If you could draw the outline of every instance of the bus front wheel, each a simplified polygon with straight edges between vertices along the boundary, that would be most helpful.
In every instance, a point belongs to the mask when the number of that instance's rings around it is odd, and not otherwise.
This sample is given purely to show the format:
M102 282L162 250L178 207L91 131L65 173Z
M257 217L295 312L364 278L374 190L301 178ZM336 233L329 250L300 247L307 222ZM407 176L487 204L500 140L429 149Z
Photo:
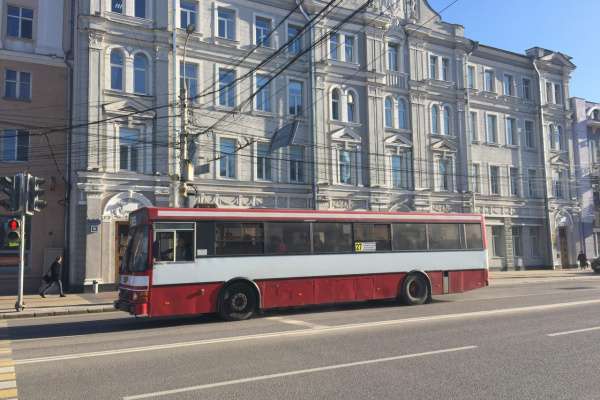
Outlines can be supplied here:
M430 294L429 291L429 286L426 278L420 274L411 273L406 276L402 284L400 296L400 301L406 305L420 305L426 303L429 299Z
M238 282L230 285L223 289L220 297L219 308L219 314L223 319L232 321L237 320L244 320L250 318L255 312L257 304L257 298L255 290L247 284L242 282Z

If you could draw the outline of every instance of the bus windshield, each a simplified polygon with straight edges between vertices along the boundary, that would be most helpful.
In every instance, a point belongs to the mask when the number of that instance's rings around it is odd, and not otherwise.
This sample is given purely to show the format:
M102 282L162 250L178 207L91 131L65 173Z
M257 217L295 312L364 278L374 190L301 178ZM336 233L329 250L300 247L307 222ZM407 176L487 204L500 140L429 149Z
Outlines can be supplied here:
M130 230L130 238L126 254L123 263L123 268L124 272L143 272L147 270L148 266L148 226L140 226Z

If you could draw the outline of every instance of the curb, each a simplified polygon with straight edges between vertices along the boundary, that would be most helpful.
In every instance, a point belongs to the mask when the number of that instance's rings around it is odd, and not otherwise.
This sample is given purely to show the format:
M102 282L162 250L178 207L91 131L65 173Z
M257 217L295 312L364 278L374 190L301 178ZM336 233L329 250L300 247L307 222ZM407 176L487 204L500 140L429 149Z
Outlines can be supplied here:
M567 281L588 280L594 277L586 276L557 276L555 277L532 277L530 278L524 277L492 279L489 279L490 283L489 287L498 286L502 286L519 285L535 283L554 282Z
M93 305L85 307L65 307L49 309L32 310L28 310L19 313L15 312L5 313L0 314L0 320L28 318L56 316L72 315L94 313L112 312L117 311L112 304L103 304L101 305Z

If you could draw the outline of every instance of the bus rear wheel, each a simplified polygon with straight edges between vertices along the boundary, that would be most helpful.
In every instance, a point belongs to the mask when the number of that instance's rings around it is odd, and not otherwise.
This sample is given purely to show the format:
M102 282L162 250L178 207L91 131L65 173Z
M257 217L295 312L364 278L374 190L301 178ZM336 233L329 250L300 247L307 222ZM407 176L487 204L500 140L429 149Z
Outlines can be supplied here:
M400 295L400 301L406 305L420 305L426 303L429 299L430 294L429 291L429 286L426 278L420 274L411 273L407 275L402 284Z
M257 304L257 298L255 290L247 284L242 282L238 282L225 287L221 293L219 304L219 314L223 319L231 321L248 319L253 315L256 310Z

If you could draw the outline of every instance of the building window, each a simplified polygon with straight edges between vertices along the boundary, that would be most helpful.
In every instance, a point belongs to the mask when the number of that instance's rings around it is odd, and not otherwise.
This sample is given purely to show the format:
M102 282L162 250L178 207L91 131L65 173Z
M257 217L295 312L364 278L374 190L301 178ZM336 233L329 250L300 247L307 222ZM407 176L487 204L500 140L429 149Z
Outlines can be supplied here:
M25 39L32 39L33 21L33 10L28 8L18 7L7 5L7 36Z
M490 166L490 193L494 195L500 195L500 168L497 166Z
M438 163L439 185L439 191L452 191L452 166L451 159L439 159Z
M136 54L134 58L134 93L144 94L148 94L148 60L146 56L142 54Z
M140 18L147 18L147 8L146 1L148 0L135 0L134 9L134 13L135 17Z
M235 107L236 99L235 71L227 69L219 68L219 105L225 107Z
M507 96L514 96L514 80L512 75L509 75L505 74L504 77L504 95Z
M347 114L348 122L357 122L356 113L356 101L354 92L350 91L349 91L346 98L347 104Z
M444 105L443 110L443 130L442 134L445 135L451 135L451 111L449 107Z
M494 84L495 79L494 72L491 70L486 70L484 73L485 91L490 92L495 92L495 82Z
M111 90L123 90L123 76L124 58L122 52L116 49L113 49L110 54L111 76Z
M526 147L529 148L535 148L534 131L534 126L532 121L525 121L524 125L525 127L525 137Z
M5 91L4 95L6 99L23 100L31 100L31 74L27 72L23 72L11 70L5 70Z
M511 166L510 171L509 179L510 181L510 195L514 197L518 197L519 195L519 170L516 168L512 168Z
M392 155L391 159L392 167L392 184L395 189L410 190L410 165L411 161L410 152L404 152L397 155Z
M139 136L139 132L135 130L124 128L119 128L120 168L122 170L135 172L138 170Z
M396 72L399 70L398 59L398 45L388 43L387 47L388 51L387 53L388 57L388 70Z
M217 11L218 27L218 37L230 40L235 40L236 35L235 32L235 11L219 7Z
M385 127L388 128L393 128L393 101L391 97L386 97L385 100Z
M118 13L123 14L124 9L123 8L123 0L111 0L111 11L115 13Z
M521 257L523 256L522 247L522 227L518 226L513 226L512 229L512 233L513 253L514 257ZM537 243L533 245L537 245Z
M439 134L439 107L436 105L434 105L431 110L431 128L432 134Z
M236 178L236 141L233 139L220 138L220 155L219 162L220 166L219 171L219 176L226 178Z
M504 236L503 234L504 226L492 226L492 238L493 244L492 248L494 257L504 257L504 249L503 240Z
M30 139L29 132L25 130L8 129L1 131L0 142L0 153L2 162L27 161L29 160L29 155Z
M481 193L481 168L479 164L473 164L472 167L472 192L477 194Z
M516 120L517 119L511 118L507 118L506 121L506 137L507 145L514 146L518 145L517 127Z
M547 104L552 104L553 102L553 84L550 82L546 82L546 98Z
M487 115L486 132L487 130L487 142L490 143L494 144L498 143L497 126L497 116L493 115Z
M559 199L564 199L565 197L564 186L565 178L566 174L565 171L557 171L554 176L554 180L553 184L554 188L554 196Z
M532 198L537 198L537 171L532 169L531 168L528 172L528 187L529 197Z
M339 58L339 45L340 35L337 33L331 33L329 36L329 58L332 60L338 60Z
M196 101L198 94L198 65L193 63L180 63L180 91L183 92L186 88L184 85L187 85L187 95L188 99L192 99L192 101Z
M399 128L402 129L408 129L408 108L407 103L404 99L400 98L398 100L398 120Z
M340 120L340 103L341 99L340 90L336 88L332 90L331 95L331 118L334 120Z
M446 58L442 58L442 80L446 81L450 81L450 60Z
M438 57L436 56L430 56L430 66L429 64L430 70L430 79L435 80L439 79L438 78Z
M338 162L339 168L339 182L342 184L352 184L352 161L351 163L352 157L351 152L347 150L339 150L339 158Z
M522 82L523 86L523 98L526 100L531 100L532 97L531 92L531 83L530 79L524 78Z
M557 142L558 150L563 151L565 151L567 147L566 140L562 126L560 126L560 125L556 127L557 137Z
M351 63L355 61L355 38L354 36L346 35L344 41L344 45L345 61Z
M538 227L530 227L530 233L531 243L540 243L540 239L541 237L540 232L540 228ZM540 255L539 246L534 245L529 247L531 247L531 253L532 257L536 258L540 257Z
M562 86L559 84L555 84L554 87L554 96L555 104L557 104L561 105L562 103Z
M289 170L290 178L290 182L297 183L304 183L304 148L301 146L292 145L294 146L290 146Z
M188 26L193 25L195 30L199 29L196 25L197 17L197 3L194 1L188 1L180 0L180 28L187 29Z
M475 66L468 66L467 69L467 85L469 89L474 89L476 88L475 81L475 76L476 70Z
M271 158L269 156L269 151L270 145L267 143L258 143L257 150L257 179L262 180L266 180L270 181L272 178Z
M269 82L269 76L262 74L257 74L255 80L256 78L256 91L255 104L256 110L264 112L271 112L271 104Z
M257 16L255 20L255 38L257 46L267 47L271 47L271 39L272 23L271 19L266 18Z
M469 115L470 115L469 121L471 140L472 142L476 142L478 141L477 118L478 120L477 112L471 111Z
M288 111L290 115L301 116L303 115L303 86L302 82L296 81L290 81L288 87Z
M298 26L292 25L288 25L287 33L288 41L291 41L288 47L288 52L291 54L296 55L300 53L302 49L302 40L301 36L302 28Z

